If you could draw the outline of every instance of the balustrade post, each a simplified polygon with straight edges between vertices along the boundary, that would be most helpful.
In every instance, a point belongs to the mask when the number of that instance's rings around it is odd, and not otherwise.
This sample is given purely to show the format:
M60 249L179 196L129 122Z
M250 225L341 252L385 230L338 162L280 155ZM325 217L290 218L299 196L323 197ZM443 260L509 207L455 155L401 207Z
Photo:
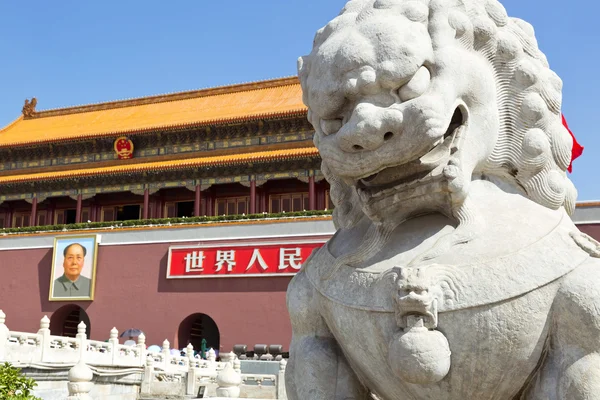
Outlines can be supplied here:
M188 343L187 347L186 345L186 353L188 361L188 364L191 365L194 363L194 349L192 344L191 343Z
M187 353L188 365L188 369L186 393L188 395L197 395L196 388L196 372L193 346L190 342L186 347Z
M113 327L110 332L110 336L109 341L111 349L112 357L112 365L116 365L117 363L117 359L119 355L118 346L119 342L118 335L118 330L114 327Z
M6 349L6 345L8 341L9 334L9 330L7 326L5 325L6 317L5 313L1 310L0 311L0 361L6 361L5 357Z
M163 363L164 363L163 370L166 371L170 366L170 361L171 357L170 350L170 345L169 340L165 339L162 345Z
M40 328L37 334L41 336L41 341L40 345L41 349L40 362L44 362L51 361L46 359L48 355L50 347L50 328L49 330L50 323L50 319L45 315L40 322Z
M76 339L78 340L78 343L80 351L80 362L85 362L85 357L87 350L87 345L86 324L82 321L78 324L77 329Z
M231 362L226 362L224 369L219 372L217 376L217 385L216 394L218 397L239 398L241 390L240 386L242 382L241 374L237 373L234 369Z
M141 386L141 394L147 394L151 393L151 384L153 380L154 368L154 358L149 353L145 361L144 370L144 374Z
M68 378L68 389L69 395L66 400L93 400L89 393L93 388L93 371L84 362L81 358L80 361L69 371Z
M207 353L207 359L209 362L214 363L216 362L216 353L214 349L212 348L210 348Z
M287 364L287 360L286 359L282 359L279 364L279 369L277 381L277 398L280 399L286 399L287 397L285 383L285 372Z
M146 346L145 342L146 340L145 336L142 332L138 337L137 344L137 346L139 350L139 355L140 367L143 367L145 363L147 351L146 353Z

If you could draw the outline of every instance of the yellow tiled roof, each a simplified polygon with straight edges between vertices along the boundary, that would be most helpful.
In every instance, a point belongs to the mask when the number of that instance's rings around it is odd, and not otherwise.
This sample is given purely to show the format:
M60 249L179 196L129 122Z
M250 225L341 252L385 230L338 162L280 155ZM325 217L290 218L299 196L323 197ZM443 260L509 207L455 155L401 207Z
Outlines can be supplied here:
M177 160L141 163L106 167L90 168L85 168L73 170L49 172L30 174L0 176L0 184L34 181L52 180L95 175L113 175L133 172L181 169L197 167L242 164L272 160L299 159L318 155L318 150L314 147L279 150L267 151L220 156L211 156Z
M139 133L159 129L174 129L187 127L239 122L263 118L300 115L307 111L302 102L302 94L298 80L294 77L180 93L107 103L36 112L30 117L21 117L0 131L0 147L62 141L125 134Z

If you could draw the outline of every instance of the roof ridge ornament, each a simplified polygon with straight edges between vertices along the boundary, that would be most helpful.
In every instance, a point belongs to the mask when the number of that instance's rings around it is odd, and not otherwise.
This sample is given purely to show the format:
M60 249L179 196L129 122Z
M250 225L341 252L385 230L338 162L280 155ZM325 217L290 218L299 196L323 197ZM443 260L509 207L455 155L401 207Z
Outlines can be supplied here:
M24 117L33 117L36 112L35 108L37 104L37 100L34 96L30 101L27 99L25 99L24 105L22 109L22 113Z

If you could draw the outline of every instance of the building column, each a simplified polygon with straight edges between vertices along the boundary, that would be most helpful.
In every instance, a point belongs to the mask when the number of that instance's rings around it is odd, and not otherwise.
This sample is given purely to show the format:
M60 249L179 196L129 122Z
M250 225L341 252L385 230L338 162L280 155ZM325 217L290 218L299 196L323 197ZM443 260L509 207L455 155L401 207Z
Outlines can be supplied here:
M195 187L195 191L194 212L194 216L198 217L201 216L201 186L202 185L198 184Z
M149 213L149 189L145 187L144 194L143 212L142 216L144 220L148 219Z
M153 218L160 218L160 199L156 197L154 197L153 202L154 203Z
M207 216L214 216L215 212L214 205L215 195L214 190L211 189L211 191L207 199Z
M308 184L309 184L309 210L315 210L316 208L316 202L315 185L315 181L314 176L310 176Z
M33 197L31 206L30 225L31 226L37 226L37 197Z
M266 189L263 184L263 186L261 189L261 203L260 208L261 206L261 212L269 212L268 203L268 194Z
M55 211L55 205L52 201L49 205L47 213L47 217L48 219L47 224L50 225L54 225Z
M252 179L250 183L250 199L249 210L249 214L256 214L256 180Z
M11 206L9 205L7 216L8 221L6 223L7 228L12 228L13 226L13 210Z
M77 197L76 216L75 223L81 223L82 205L82 195L80 192Z

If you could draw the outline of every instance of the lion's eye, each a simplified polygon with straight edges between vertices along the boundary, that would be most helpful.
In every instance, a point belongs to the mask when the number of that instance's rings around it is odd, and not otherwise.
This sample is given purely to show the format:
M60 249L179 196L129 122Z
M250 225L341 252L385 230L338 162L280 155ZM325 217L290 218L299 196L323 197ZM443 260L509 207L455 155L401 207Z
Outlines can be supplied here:
M341 119L322 119L321 122L321 128L322 132L326 135L329 135L337 133L341 128L343 123Z
M426 67L422 66L415 74L408 83L407 83L399 89L398 94L402 102L408 101L420 96L425 93L429 86L431 78L431 75L429 71Z

